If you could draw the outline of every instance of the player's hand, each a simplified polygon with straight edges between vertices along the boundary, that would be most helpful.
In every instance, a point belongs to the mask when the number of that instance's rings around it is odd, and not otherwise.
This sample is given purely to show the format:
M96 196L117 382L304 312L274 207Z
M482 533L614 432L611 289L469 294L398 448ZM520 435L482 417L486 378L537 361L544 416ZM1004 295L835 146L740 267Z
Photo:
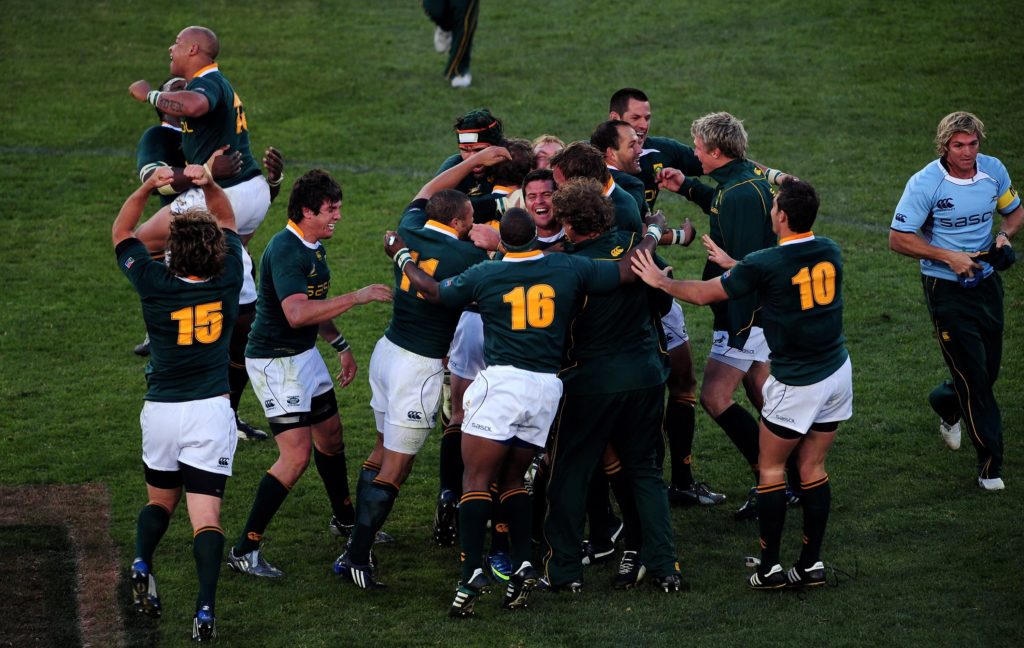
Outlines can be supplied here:
M142 102L146 102L151 88L150 84L145 80L138 80L130 85L129 92L134 99Z
M688 217L683 219L684 220L680 227L680 228L684 233L684 239L682 243L683 247L688 247L697 236L697 231L696 229Z
M949 251L946 259L946 263L954 273L960 276L969 278L973 276L975 270L981 269L981 266L974 259L977 253L971 254L963 252Z
M357 304L367 304L373 302L390 302L392 299L392 289L388 286L381 284L373 284L360 289L354 293L355 300Z
M665 216L661 209L649 214L643 219L646 225L654 225L658 227L663 231L667 229L667 224Z
M473 167L482 166L492 166L500 162L511 159L511 155L506 148L498 146L490 146L475 153L466 160L472 162Z
M174 179L174 170L170 167L162 166L155 169L146 179L143 184L149 191L165 186L172 183Z
M339 357L341 368L336 378L342 388L347 387L355 378L357 371L357 364L350 348L344 351L339 353Z
M387 255L393 259L396 253L403 248L407 247L401 236L394 231L389 230L385 233L384 240L384 249Z
M470 240L479 248L490 251L497 251L500 241L500 234L491 225L478 223L473 225L469 235Z
M704 235L702 238L702 243L708 254L708 260L718 265L724 269L732 268L737 262L732 258L719 246L713 241L709 235Z
M211 170L214 179L225 178L229 178L237 174L242 169L242 155L240 151L228 151L231 145L226 145L216 151L207 162Z
M666 280L669 272L671 272L672 268L659 269L650 253L646 250L641 249L631 256L631 261L633 272L649 285L655 288L660 288L662 282Z
M667 167L662 169L656 174L655 179L659 189L672 191L673 192L678 192L686 178L682 171L674 168Z
M192 184L198 187L202 187L211 181L207 169L203 165L195 164L190 164L184 168L183 174L191 180Z
M282 176L284 167L284 162L282 154L275 148L271 146L266 149L263 157L262 162L267 172L267 176L268 182L278 182Z

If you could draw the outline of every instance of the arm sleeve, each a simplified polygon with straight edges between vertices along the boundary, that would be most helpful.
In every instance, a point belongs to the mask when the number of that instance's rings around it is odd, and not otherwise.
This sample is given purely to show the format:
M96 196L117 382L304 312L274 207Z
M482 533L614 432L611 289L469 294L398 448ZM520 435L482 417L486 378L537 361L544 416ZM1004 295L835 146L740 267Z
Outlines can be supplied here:
M442 304L450 308L461 308L475 300L474 296L478 266L474 266L460 274L443 280L439 285L439 296Z
M115 253L120 270L132 284L141 295L144 289L143 276L154 262L144 244L133 236L122 241L115 247Z
M425 210L428 199L418 199L410 203L404 211L400 220L399 227L411 229L416 229L422 227L428 219Z
M221 86L210 79L203 78L193 79L193 80L187 87L187 89L201 94L208 99L209 107L209 112L213 111L221 100L223 100Z
M693 176L688 175L677 193L698 205L705 213L709 213L712 199L714 194L714 189L698 180Z
M754 253L738 263L732 268L721 275L721 284L730 299L747 295L753 292L757 289L761 275L761 269L759 263L760 254Z
M907 183L901 198L897 205L891 224L891 229L901 232L907 232L912 233L918 231L924 224L931 212L931 195L923 189L922 172L913 176Z
M302 265L287 258L274 260L267 259L266 254L263 263L271 262L270 272L272 277L273 285L278 300L282 302L288 297L295 294L306 294L308 285L305 269Z
M997 208L1001 215L1007 215L1013 212L1021 203L1020 199L1016 191L1013 187L1007 171L1004 165L1000 162L998 165L998 173L996 177L998 188Z

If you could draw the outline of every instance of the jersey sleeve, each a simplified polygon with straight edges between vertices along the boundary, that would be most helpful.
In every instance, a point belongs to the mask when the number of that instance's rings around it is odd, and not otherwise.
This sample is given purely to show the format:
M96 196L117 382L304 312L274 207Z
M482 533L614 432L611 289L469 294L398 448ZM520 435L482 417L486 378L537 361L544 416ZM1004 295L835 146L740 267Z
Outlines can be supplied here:
M721 275L721 285L730 299L745 296L757 290L762 273L760 262L761 254L754 252Z
M200 77L192 80L187 89L198 93L206 97L209 103L209 112L212 112L220 102L224 99L221 85L217 83L211 78Z
M918 231L925 223L931 212L931 193L926 187L926 170L918 173L910 178L898 203L890 227L895 231L912 233Z
M1016 191L1013 187L1008 173L1005 167L1000 161L996 160L997 164L994 176L998 186L997 209L999 213L1005 216L1013 212L1020 206L1021 202L1019 197Z
M474 266L460 274L443 280L439 284L439 296L443 305L450 308L462 308L475 300L474 294L479 272L479 266Z
M697 205L704 213L709 213L714 192L713 188L701 182L694 176L687 175L687 176L677 193L681 195Z
M425 209L428 200L424 199L418 199L410 203L403 212L399 225L400 228L415 229L422 227L427 222L428 218Z
M274 290L279 302L283 302L286 298L296 294L306 294L308 286L306 272L308 265L303 265L293 258L277 258L272 260L271 273Z
M151 128L144 132L136 148L137 172L142 183L147 175L157 168L163 166L172 166L172 161L162 146L163 141L158 130Z
M609 292L618 287L620 279L619 274L618 262L591 259L583 257L570 256L574 263L584 286L589 293L602 293Z
M163 266L153 260L144 244L134 237L124 240L116 246L115 251L119 268L140 295L145 296L149 284L146 280L146 275L158 266Z

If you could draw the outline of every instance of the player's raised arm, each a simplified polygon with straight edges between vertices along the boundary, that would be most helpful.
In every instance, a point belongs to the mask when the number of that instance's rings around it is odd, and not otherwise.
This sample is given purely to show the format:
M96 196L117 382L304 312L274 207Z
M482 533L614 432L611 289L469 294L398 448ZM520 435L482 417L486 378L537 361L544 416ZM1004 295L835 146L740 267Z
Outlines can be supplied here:
M141 102L147 102L163 112L178 117L198 117L206 114L210 108L208 99L200 93L187 90L161 92L157 90L152 90L147 80L138 80L130 85L129 92L133 98Z
M400 235L390 230L385 233L384 240L384 250L394 261L409 280L412 285L423 298L432 303L440 303L439 284L434 278L427 274L414 263L408 248Z
M122 241L134 236L134 230L140 219L149 196L156 189L170 184L174 178L174 171L169 167L162 167L157 169L147 177L145 181L128 197L122 206L112 226L112 242L115 247Z
M455 188L461 180L478 167L490 167L502 161L511 159L511 155L505 147L495 146L490 146L475 153L465 160L428 181L413 199L428 199L441 190Z

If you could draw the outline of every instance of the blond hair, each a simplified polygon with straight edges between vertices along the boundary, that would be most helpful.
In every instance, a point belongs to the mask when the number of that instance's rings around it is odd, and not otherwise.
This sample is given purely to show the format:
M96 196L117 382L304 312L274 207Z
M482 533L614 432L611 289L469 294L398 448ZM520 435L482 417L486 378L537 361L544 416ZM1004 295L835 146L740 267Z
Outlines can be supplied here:
M742 122L727 112L718 112L709 114L699 118L691 124L691 135L695 138L700 137L708 150L719 149L726 156L733 159L742 159L746 157L748 138Z
M938 124L935 141L937 155L944 156L948 150L948 143L955 134L960 132L977 135L979 139L984 139L984 124L974 114L963 111L958 111L945 116Z

